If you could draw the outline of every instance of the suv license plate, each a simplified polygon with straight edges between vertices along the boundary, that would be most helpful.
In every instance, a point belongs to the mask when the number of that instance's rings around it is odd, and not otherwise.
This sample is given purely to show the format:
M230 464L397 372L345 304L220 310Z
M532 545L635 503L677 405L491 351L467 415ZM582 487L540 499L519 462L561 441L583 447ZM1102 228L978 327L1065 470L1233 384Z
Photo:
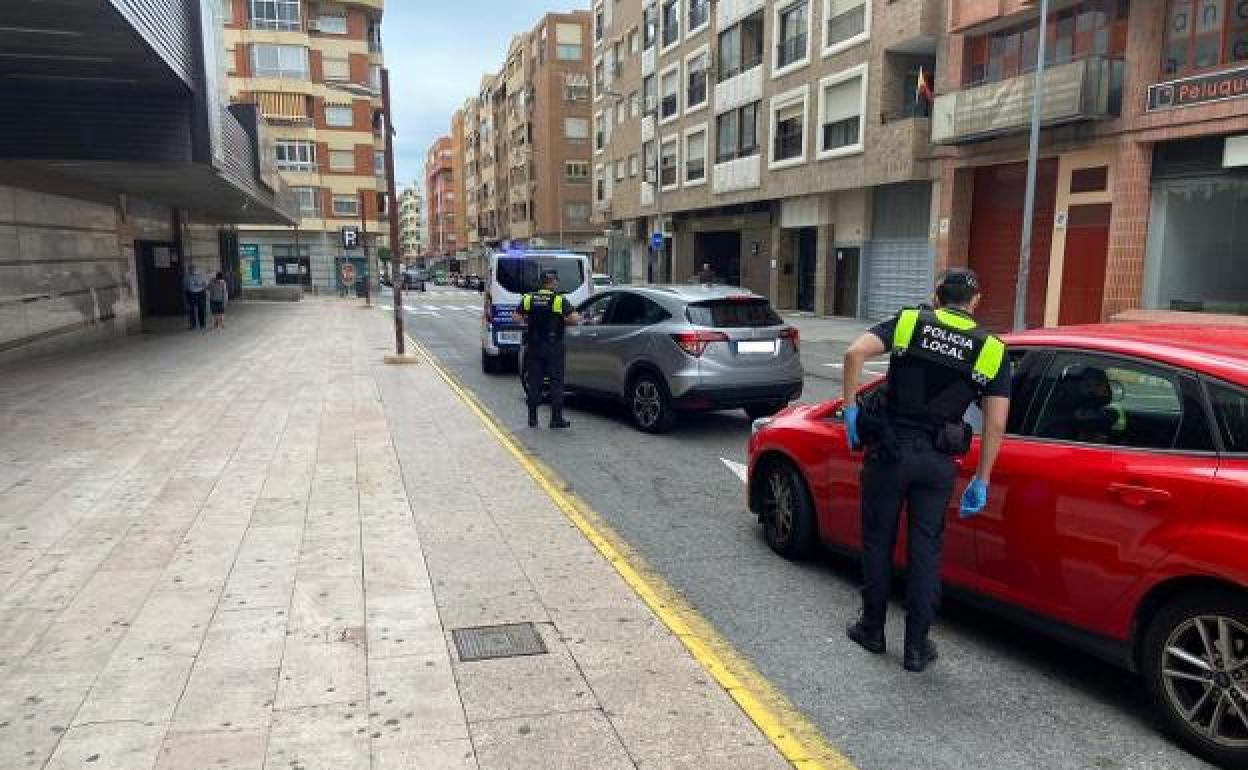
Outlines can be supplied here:
M738 353L743 354L774 354L776 349L774 340L768 340L766 341L744 341L738 342L737 347Z
M522 343L522 333L519 331L501 331L496 333L497 343L504 344L518 345Z

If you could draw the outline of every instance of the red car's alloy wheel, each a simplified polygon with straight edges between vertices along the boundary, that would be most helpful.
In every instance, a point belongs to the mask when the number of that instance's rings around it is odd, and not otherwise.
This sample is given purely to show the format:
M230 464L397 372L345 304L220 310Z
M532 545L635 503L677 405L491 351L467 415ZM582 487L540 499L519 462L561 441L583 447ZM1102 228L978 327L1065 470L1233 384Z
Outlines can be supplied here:
M1176 627L1167 639L1163 655L1161 675L1166 696L1175 712L1183 718L1190 729L1218 745L1233 749L1248 749L1248 627L1229 616L1202 615L1189 619Z

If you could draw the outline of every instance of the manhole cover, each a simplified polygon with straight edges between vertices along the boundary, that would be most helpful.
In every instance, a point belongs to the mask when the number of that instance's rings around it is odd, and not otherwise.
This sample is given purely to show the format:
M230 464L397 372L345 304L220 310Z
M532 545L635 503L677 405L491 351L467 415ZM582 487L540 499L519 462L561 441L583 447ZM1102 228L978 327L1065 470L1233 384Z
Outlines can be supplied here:
M523 623L460 629L453 629L452 634L461 662L544 654L548 652L533 623Z

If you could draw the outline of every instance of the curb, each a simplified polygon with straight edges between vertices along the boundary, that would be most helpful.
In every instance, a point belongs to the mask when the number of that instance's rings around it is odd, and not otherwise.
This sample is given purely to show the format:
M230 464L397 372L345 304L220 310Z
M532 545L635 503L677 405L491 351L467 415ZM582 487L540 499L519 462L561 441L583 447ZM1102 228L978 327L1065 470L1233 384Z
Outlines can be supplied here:
M519 443L495 416L421 345L409 336L408 342L475 415L565 515L615 569L655 615L681 641L695 660L712 676L785 759L801 770L857 770L853 764L802 714L704 618L607 524L603 518L569 489L565 481Z

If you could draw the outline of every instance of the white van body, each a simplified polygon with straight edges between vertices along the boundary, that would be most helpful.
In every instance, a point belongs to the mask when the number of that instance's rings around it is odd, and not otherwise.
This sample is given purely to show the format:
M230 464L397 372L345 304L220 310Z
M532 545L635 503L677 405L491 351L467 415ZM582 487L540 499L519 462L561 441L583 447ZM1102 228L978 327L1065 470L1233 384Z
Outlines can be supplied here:
M538 291L541 287L542 274L554 270L560 277L558 292L564 295L574 308L594 295L590 258L586 255L563 251L521 250L491 255L485 283L481 344L483 370L490 373L497 370L503 358L516 358L523 347L523 326L516 322L514 314L524 294Z

